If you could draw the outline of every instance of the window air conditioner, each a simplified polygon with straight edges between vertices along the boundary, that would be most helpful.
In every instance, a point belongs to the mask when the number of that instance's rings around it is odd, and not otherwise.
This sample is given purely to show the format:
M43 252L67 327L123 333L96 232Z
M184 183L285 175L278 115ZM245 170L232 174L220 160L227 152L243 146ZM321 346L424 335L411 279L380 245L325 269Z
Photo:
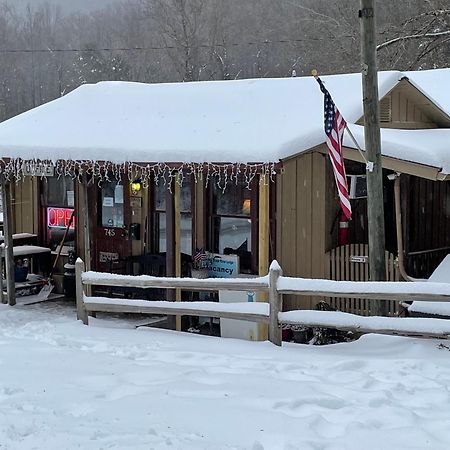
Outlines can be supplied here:
M348 175L347 178L349 191L349 195L350 199L354 199L365 198L367 197L367 184L366 175Z

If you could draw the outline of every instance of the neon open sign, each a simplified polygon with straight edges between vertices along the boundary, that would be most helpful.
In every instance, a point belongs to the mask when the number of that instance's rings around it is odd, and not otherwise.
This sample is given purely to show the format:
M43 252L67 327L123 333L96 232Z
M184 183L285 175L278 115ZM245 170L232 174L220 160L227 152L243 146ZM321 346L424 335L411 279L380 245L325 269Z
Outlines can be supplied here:
M69 208L47 207L47 224L49 228L66 228L69 224L71 216L74 210ZM73 218L70 228L73 229L75 228L75 218Z

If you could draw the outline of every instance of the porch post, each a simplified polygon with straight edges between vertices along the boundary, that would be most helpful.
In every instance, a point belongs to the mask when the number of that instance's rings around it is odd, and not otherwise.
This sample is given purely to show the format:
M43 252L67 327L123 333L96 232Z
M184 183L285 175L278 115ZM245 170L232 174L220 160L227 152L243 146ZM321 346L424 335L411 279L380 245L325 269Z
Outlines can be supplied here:
M166 192L166 277L175 277L175 216L174 193L174 187L173 180L171 180L172 185L171 190L167 189ZM172 301L176 300L176 291L173 289L167 289L166 298L168 301ZM175 329L176 324L173 316L168 316L169 328Z
M4 245L5 245L3 253L5 258L6 271L5 271L8 300L9 306L14 306L16 303L15 280L13 245L12 230L13 232L13 216L12 205L11 184L5 180L4 175L1 175L2 198L3 202L3 215L4 237Z
M175 277L181 277L181 221L180 206L181 188L179 183L179 179L177 178L174 184L174 226L175 248ZM181 316L177 314L176 319L176 330L181 332ZM175 299L177 302L181 301L181 290L176 288Z
M0 303L5 304L7 303L7 297L5 297L4 293L3 274L3 261L4 253L2 248L0 248Z
M269 233L270 229L269 210L269 181L270 181L266 175L261 175L259 186L259 209L258 213L259 217L259 227L258 234L259 238L258 247L258 270L259 276L265 276L268 274L269 266ZM258 323L258 340L268 340L268 324ZM268 297L267 293L259 293L257 297L258 301L263 302L268 302Z
M81 197L77 203L78 207L75 213L77 227L82 223L83 228L82 229L84 246L83 250L84 270L89 271L91 270L92 259L91 246L92 242L91 237L91 218L89 212L88 178L85 172L82 177L80 193L80 198ZM86 288L87 295L92 295L92 288L89 284Z

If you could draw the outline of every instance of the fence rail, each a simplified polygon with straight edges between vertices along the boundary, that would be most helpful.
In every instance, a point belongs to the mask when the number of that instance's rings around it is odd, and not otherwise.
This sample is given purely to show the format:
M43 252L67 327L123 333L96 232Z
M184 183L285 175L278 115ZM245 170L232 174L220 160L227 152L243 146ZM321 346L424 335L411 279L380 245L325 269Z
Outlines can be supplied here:
M365 317L338 312L316 311L291 311L287 313L282 312L282 294L291 294L305 296L314 295L332 297L362 298L387 301L401 301L418 299L428 301L450 301L450 284L425 282L412 283L402 282L357 282L305 279L282 276L282 269L275 260L271 265L268 276L249 279L208 279L174 278L143 276L127 276L95 272L84 272L84 262L79 258L76 263L77 311L78 318L88 325L88 314L99 312L148 313L218 317L267 323L269 327L269 340L276 345L281 345L281 328L283 324L291 324L320 327L388 334L416 335L446 338L450 335L450 321L431 319ZM144 288L156 288L215 291L220 290L268 292L269 303L236 303L220 304L212 302L177 302L117 299L85 296L84 287L90 285Z

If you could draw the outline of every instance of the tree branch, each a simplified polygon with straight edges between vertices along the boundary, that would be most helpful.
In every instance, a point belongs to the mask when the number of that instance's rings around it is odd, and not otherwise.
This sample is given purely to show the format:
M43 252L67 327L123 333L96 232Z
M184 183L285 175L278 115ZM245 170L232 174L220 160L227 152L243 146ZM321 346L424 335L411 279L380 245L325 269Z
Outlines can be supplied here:
M450 30L445 31L432 33L423 33L404 36L398 37L390 40L378 45L376 49L378 51L391 45L395 44L399 42L403 42L408 40L417 39L424 39L433 38L450 35Z

